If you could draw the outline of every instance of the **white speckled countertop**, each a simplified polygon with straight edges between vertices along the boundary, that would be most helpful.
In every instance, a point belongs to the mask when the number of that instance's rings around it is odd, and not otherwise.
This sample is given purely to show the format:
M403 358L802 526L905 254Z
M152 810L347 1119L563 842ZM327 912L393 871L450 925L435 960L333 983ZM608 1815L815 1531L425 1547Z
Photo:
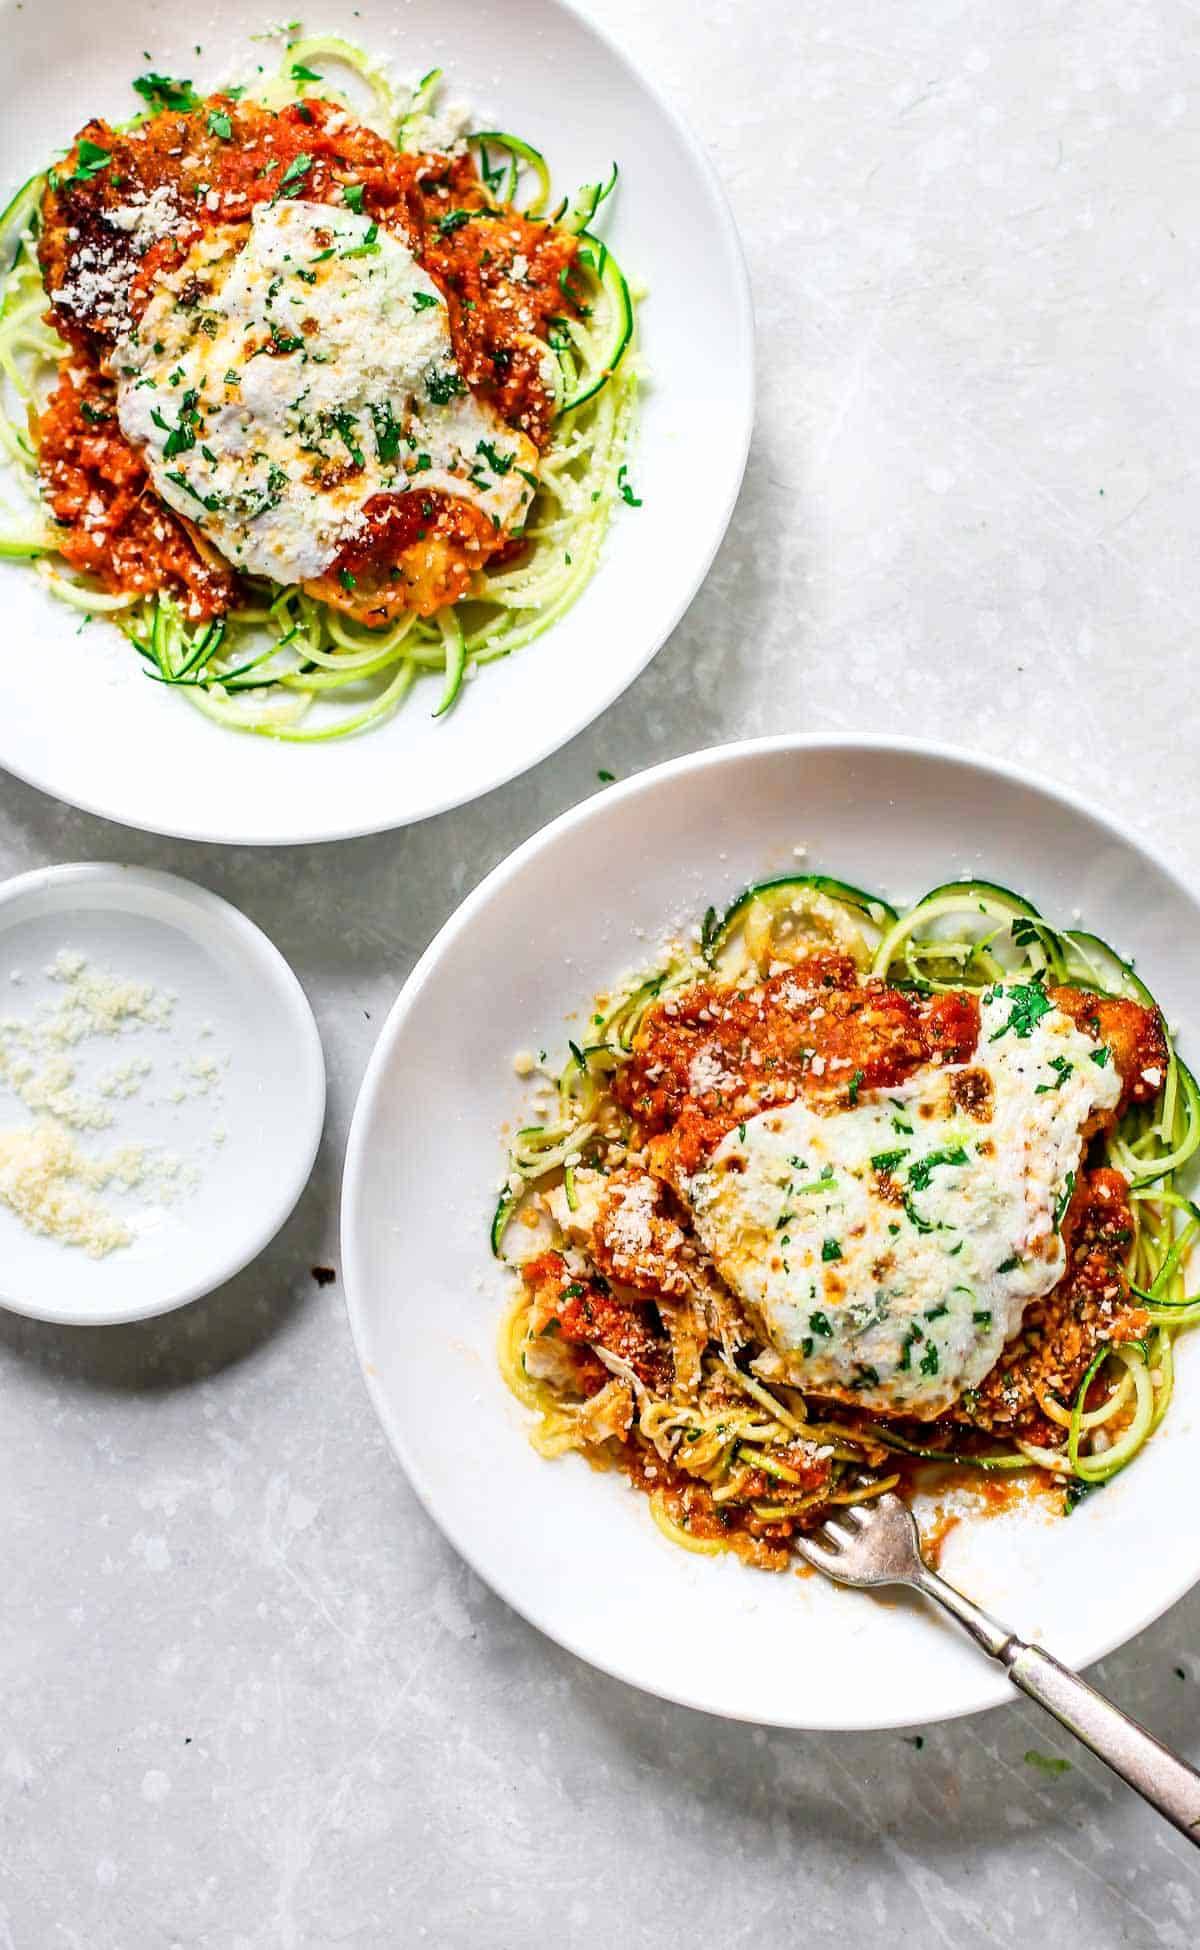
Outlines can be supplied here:
M359 1382L337 1285L318 1289L309 1269L337 1260L336 1193L351 1104L379 1022L418 953L463 894L516 843L597 784L693 747L766 730L898 729L966 742L1104 793L1184 869L1200 875L1189 698L1200 612L1196 210L1200 205L1200 13L1184 0L789 2L606 0L604 18L707 136L730 191L757 288L761 414L743 497L712 575L682 627L632 692L568 750L501 793L414 831L290 856L224 852L128 834L0 781L0 870L88 856L172 867L229 896L270 932L310 989L329 1054L332 1110L318 1172L296 1216L260 1264L208 1302L141 1328L69 1332L1 1316L0 1950L391 1950L423 1941L455 1950L761 1943L1020 1950L1042 1940L1186 1950L1200 1937L1200 1875L1185 1844L1027 1707L905 1736L799 1737L719 1723L636 1696L544 1643L477 1583L430 1527L386 1450ZM1123 1705L1200 1761L1200 1594L1097 1670ZM1028 1747L1071 1755L1073 1771L1051 1778L1022 1761Z

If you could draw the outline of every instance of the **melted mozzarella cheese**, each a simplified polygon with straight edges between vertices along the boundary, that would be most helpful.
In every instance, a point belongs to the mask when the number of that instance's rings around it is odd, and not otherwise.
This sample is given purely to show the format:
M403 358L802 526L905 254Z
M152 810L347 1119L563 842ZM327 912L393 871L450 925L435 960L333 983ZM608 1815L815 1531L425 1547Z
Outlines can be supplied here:
M437 491L471 501L504 533L517 524L532 496L536 448L467 389L455 364L444 298L400 238L345 208L287 200L256 206L250 230L226 225L204 235L179 269L157 285L135 330L118 344L113 359L121 427L143 453L161 499L199 526L236 567L288 585L317 579L362 526L364 505L376 494Z
M1111 1061L1096 1063L1097 1046L1055 1008L1031 1022L1014 1004L1012 990L983 998L978 1052L969 1069L987 1074L986 1122L962 1112L952 1093L953 1068L927 1069L893 1091L863 1092L856 1107L822 1116L801 1101L763 1112L729 1134L686 1188L698 1234L726 1282L755 1312L770 1346L762 1370L811 1389L848 1396L866 1406L933 1419L983 1379L1020 1326L1026 1306L1055 1287L1066 1268L1059 1228L1081 1160L1084 1127L1094 1112L1114 1108L1122 1085Z

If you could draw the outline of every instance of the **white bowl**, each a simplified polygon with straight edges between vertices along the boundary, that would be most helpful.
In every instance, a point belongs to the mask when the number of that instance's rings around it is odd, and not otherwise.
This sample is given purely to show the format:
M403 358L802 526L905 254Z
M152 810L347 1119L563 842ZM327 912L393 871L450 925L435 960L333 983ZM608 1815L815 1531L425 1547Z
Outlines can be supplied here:
M520 1103L512 1059L518 1048L565 1049L569 1016L609 979L647 962L667 928L726 902L749 881L805 863L905 903L940 881L971 874L1020 888L1050 917L1082 922L1136 960L1192 1053L1200 1042L1194 998L1200 919L1196 898L1162 865L1098 813L1052 787L948 749L889 741L788 738L737 745L676 760L606 792L551 824L493 872L445 926L407 982L379 1039L353 1123L346 1166L341 1242L348 1308L370 1395L390 1441L430 1514L481 1576L537 1627L590 1662L648 1691L720 1714L789 1727L877 1727L945 1718L997 1704L1012 1693L1005 1678L930 1609L683 1553L657 1532L644 1499L575 1457L547 1463L524 1440L529 1417L503 1386L493 1352L505 1277L489 1258L488 1226L502 1159L500 1132ZM1166 1422L1132 1467L1065 1521L1032 1506L957 1529L945 1550L946 1573L986 1606L1079 1667L1141 1630L1200 1576L1193 1487L1200 1467L1200 1360L1186 1335L1179 1344L1179 1388Z
M155 1159L177 1158L181 1174L124 1196L118 1186L98 1196L133 1232L132 1242L100 1258L26 1227L0 1197L0 1305L35 1318L78 1325L108 1325L160 1314L201 1296L234 1276L264 1248L289 1216L310 1176L324 1122L325 1074L320 1039L310 1006L289 964L254 923L217 895L169 874L119 866L77 863L29 873L0 886L0 1016L26 1020L62 1001L65 990L45 973L62 953L82 957L91 971L150 986L158 999L175 998L162 1026L127 1019L123 1035L90 1037L61 1051L78 1070L77 1091L112 1115L109 1129L83 1131L75 1141L83 1152L104 1159L126 1144L150 1146ZM132 1060L149 1063L149 1073L129 1097L100 1095L103 1078ZM0 1130L31 1124L30 1112L0 1082Z
M204 840L273 844L329 839L399 826L474 798L535 764L586 726L628 686L673 629L702 581L733 512L753 420L752 321L747 280L733 223L715 173L695 138L606 37L560 0L507 0L500 18L470 0L326 1L305 27L342 33L383 57L402 80L441 65L448 99L469 102L479 122L517 131L545 151L557 186L569 192L619 161L623 174L603 231L629 275L649 288L640 316L646 381L640 430L628 461L642 507L618 507L600 569L578 603L548 634L470 683L446 720L432 720L440 686L424 681L389 724L333 745L293 746L222 729L143 675L136 652L102 620L79 633L80 616L51 599L27 565L0 564L6 647L0 666L0 765L59 798L132 826ZM0 86L0 204L92 115L128 116L137 104L129 80L150 66L207 88L280 59L283 43L248 39L268 21L233 0L215 0L202 11L168 0L152 16L132 0L111 0L100 31L81 34L78 8L66 0L17 7L0 3L5 29L5 74Z

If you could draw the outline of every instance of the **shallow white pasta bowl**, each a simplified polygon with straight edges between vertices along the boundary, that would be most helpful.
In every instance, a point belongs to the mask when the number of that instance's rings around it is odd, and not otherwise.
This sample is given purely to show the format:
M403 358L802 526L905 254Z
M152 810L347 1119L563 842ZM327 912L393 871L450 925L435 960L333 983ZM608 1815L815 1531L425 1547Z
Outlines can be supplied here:
M694 596L726 528L740 483L753 418L752 323L745 268L724 196L705 153L643 78L600 32L560 0L508 0L500 24L470 0L328 1L304 20L306 31L342 33L381 59L402 83L440 65L447 99L470 104L476 124L515 131L546 153L557 196L622 165L617 192L605 208L603 233L632 280L647 291L639 313L645 392L628 466L641 506L618 505L601 563L578 602L546 633L511 658L480 671L445 718L434 720L441 677L423 677L395 717L354 739L299 747L222 728L145 674L136 652L109 621L83 619L49 595L28 563L0 563L6 651L0 662L0 765L61 799L134 826L217 842L278 844L330 838L400 826L476 797L538 762L602 712L647 664ZM6 59L0 90L0 204L96 113L118 121L138 106L129 81L147 69L190 78L201 92L281 61L284 38L254 39L274 18L219 0L200 17L180 0L166 0L149 27L144 7L113 0L100 33L80 36L78 10L63 0L33 6L0 0Z
M414 970L381 1034L351 1131L343 1204L343 1263L351 1322L371 1397L391 1442L430 1514L484 1579L542 1631L601 1668L657 1694L724 1715L795 1727L875 1727L940 1719L990 1706L1010 1696L1006 1681L928 1610L681 1551L655 1529L645 1499L575 1456L544 1462L525 1440L530 1418L502 1383L494 1350L509 1277L490 1257L488 1227L503 1166L502 1132L521 1105L514 1051L564 1048L594 991L652 961L663 935L729 900L749 882L792 869L823 871L905 904L950 878L986 878L1021 889L1050 918L1091 928L1136 962L1178 1030L1183 1055L1200 1047L1194 1000L1200 912L1195 896L1142 847L1069 795L963 753L895 742L789 738L728 747L672 762L593 798L530 840L468 897ZM1033 1499L1000 1516L962 1523L945 1546L946 1573L986 1606L1075 1665L1086 1665L1145 1626L1200 1576L1190 1489L1200 1465L1200 1349L1180 1337L1178 1389L1166 1421L1131 1467L1064 1520Z
M317 1027L305 994L285 959L253 922L214 893L169 874L114 865L74 864L31 872L0 886L0 1306L40 1319L75 1325L109 1325L160 1314L208 1293L251 1262L287 1219L309 1179L323 1127L326 1072Z

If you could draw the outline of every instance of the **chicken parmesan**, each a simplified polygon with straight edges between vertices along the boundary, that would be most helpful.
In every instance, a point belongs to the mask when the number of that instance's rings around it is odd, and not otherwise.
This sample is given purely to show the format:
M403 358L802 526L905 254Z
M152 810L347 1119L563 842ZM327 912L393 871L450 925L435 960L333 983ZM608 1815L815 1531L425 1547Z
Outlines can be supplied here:
M56 595L119 620L156 677L225 721L296 738L359 728L392 708L420 672L441 669L445 712L471 666L508 654L562 612L593 571L607 521L625 483L623 455L633 406L632 302L621 270L590 228L617 172L551 211L544 160L517 136L471 132L465 111L435 109L436 72L402 97L358 49L322 36L289 45L281 77L201 97L188 82L149 73L135 81L145 111L126 124L89 121L61 160L19 192L3 223L18 245L0 319L21 414L9 416L6 445L37 495L42 526L5 547L36 559ZM344 690L350 714L305 731L298 720ZM337 78L365 86L359 107Z
M677 1542L782 1569L796 1531L821 1523L832 1506L914 1484L924 1462L997 1476L1034 1471L1063 1484L1066 1508L1128 1463L1166 1410L1171 1388L1171 1336L1200 1310L1184 1289L1200 1215L1173 1183L1200 1141L1200 1099L1153 1000L1130 968L1093 936L1054 928L1021 898L981 882L940 887L905 915L847 885L808 875L754 886L653 973L600 999L555 1088L542 1077L540 1114L519 1130L493 1228L494 1248L516 1268L519 1285L501 1344L509 1384L540 1414L534 1440L546 1455L573 1449L624 1469Z

